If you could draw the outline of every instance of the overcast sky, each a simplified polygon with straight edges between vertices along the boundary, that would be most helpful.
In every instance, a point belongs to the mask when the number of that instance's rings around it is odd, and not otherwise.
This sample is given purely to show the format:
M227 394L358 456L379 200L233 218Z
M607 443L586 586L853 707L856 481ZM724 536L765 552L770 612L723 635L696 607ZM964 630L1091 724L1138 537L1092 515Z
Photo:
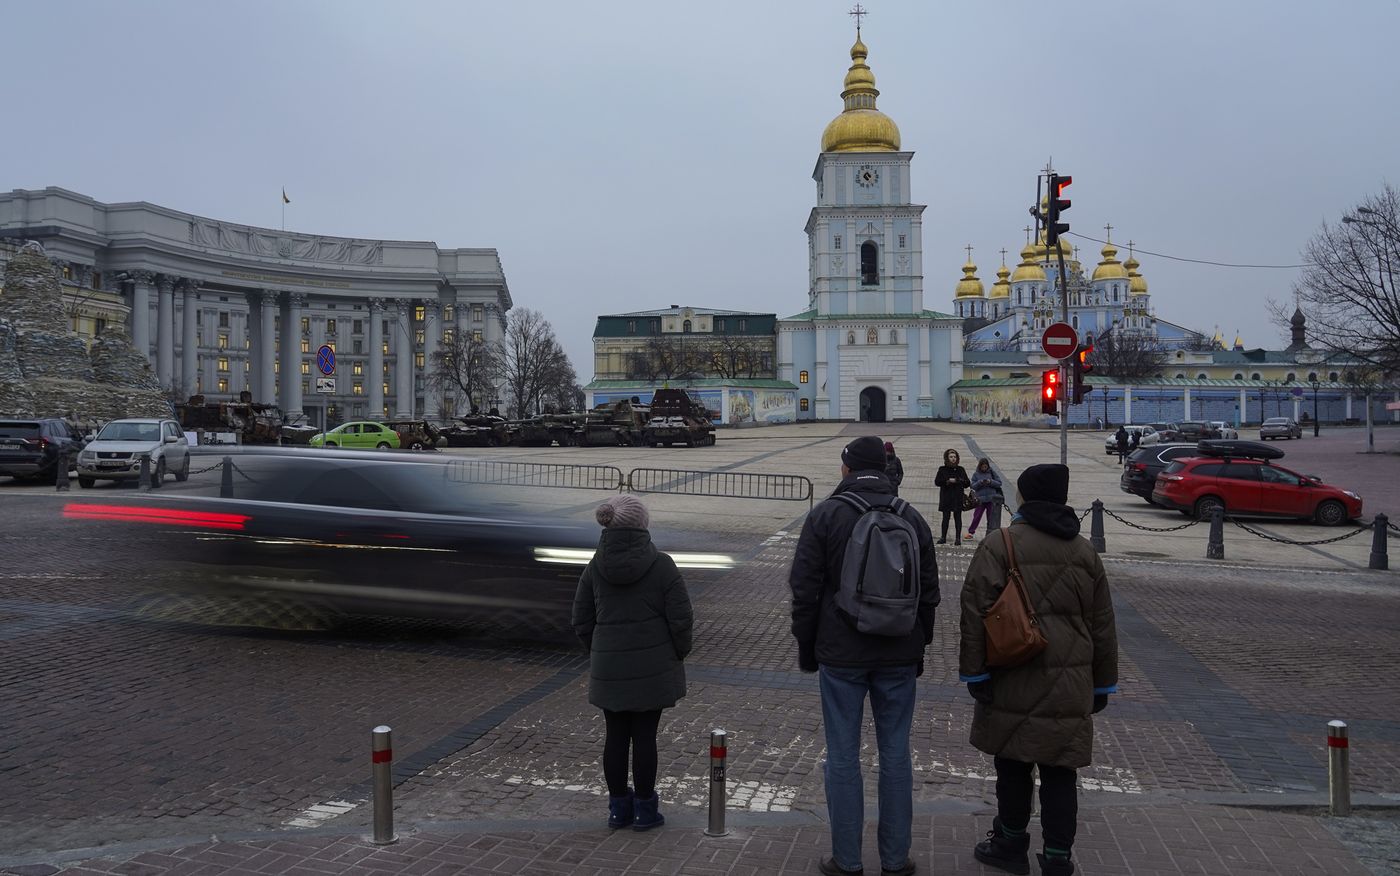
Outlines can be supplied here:
M592 376L591 334L596 314L683 304L794 314L807 306L806 218L816 196L811 176L823 128L837 112L853 31L844 0L529 2L112 2L5 3L2 57L9 85L0 133L0 187L63 186L107 202L141 200L227 221L278 227L281 186L289 193L288 228L331 235L433 240L444 247L487 246L499 249L515 305L540 309L552 321L584 382ZM1052 154L1057 169L1074 174L1072 228L1100 239L1111 221L1114 239L1164 254L1224 262L1292 264L1312 232L1400 175L1400 69L1390 56L1400 24L1398 0L1102 2L868 0L864 32L884 111L896 121L914 158L912 192L924 212L925 304L948 312L968 242L989 286L1004 246L1014 266L1038 172ZM1261 346L1280 343L1264 304L1289 298L1296 271L1214 268L1139 255L1159 317ZM1091 270L1100 245L1078 240Z

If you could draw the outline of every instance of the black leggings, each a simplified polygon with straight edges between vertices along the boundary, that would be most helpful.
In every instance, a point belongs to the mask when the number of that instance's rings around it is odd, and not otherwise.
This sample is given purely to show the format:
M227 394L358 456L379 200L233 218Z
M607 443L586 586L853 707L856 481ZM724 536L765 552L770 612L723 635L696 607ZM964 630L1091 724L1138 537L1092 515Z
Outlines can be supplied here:
M639 797L650 798L655 792L655 783L658 766L657 735L661 711L631 712L617 712L604 709L606 736L603 758L604 775L611 795L620 796L628 792L628 753L631 748L632 770L636 793Z
M960 509L951 511L944 510L942 513L941 538L946 539L947 538L950 516L955 520L955 538L960 539L963 532L961 518L962 511Z
M1039 764L1042 835L1045 847L1050 850L1061 850L1067 857L1074 843L1077 823L1077 775L1074 769ZM999 816L1003 824L1014 830L1024 830L1030 821L1033 787L1032 764L998 757L993 760L997 775L996 790Z

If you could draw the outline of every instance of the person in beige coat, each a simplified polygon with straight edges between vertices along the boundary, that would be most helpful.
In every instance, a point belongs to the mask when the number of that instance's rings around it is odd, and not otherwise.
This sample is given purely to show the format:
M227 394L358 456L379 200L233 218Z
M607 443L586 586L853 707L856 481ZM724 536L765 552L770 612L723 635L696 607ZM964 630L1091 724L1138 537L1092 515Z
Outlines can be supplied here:
M1034 783L1032 769L1039 769L1043 851L1038 857L1043 875L1068 876L1074 872L1071 854L1077 823L1077 769L1091 764L1094 713L1102 710L1117 687L1117 641L1113 605L1104 568L1096 552L1080 534L1079 519L1067 502L1069 471L1064 465L1034 465L1017 480L1017 508L1009 528L1016 560L1049 646L1032 660L1013 668L988 667L983 620L1007 584L1008 552L1000 535L986 538L972 558L961 595L960 677L975 700L970 742L994 758L998 812L987 840L975 846L974 857L983 863L1016 874L1030 873L1028 828Z

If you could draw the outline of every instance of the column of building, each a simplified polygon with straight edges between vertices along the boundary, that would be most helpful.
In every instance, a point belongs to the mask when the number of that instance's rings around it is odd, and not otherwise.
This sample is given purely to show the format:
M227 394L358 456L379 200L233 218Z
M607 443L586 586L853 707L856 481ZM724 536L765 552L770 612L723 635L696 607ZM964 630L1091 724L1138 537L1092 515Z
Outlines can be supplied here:
M382 321L384 317L384 300L380 298L369 298L368 305L370 326L369 331L368 389L369 403L369 417L374 420L384 416L384 385L385 381L383 349L384 339Z
M282 342L280 348L280 375L281 407L286 415L300 415L303 411L301 360L301 326L303 310L308 297L303 293L287 291L283 295L281 310Z
M276 368L277 332L277 294L274 290L264 289L254 292L260 302L260 342L254 344L253 352L255 361L254 368L258 375L258 388L259 396L255 396L254 401L265 404L277 404Z
M182 395L187 398L198 391L198 296L199 282L183 278L179 284L182 300L181 367L181 385Z
M258 358L263 345L262 318L263 300L261 290L250 290L246 295L248 310L245 323L249 343L246 364L243 374L244 390L250 392L254 400L260 400L265 391L264 387L260 385L261 375Z
M155 279L158 296L157 308L156 369L157 380L163 389L169 389L174 385L173 376L173 324L174 315L173 292L177 278L166 274L159 274Z
M437 297L426 300L425 305L424 336L424 384L425 397L424 418L436 422L440 420L442 392L440 385L434 385L432 378L434 353L440 349L442 338L442 301Z
M412 418L414 411L414 366L415 338L413 327L414 300L399 300L394 302L395 308L394 337L393 352L395 356L395 417L399 419Z
M143 270L129 272L132 283L131 316L131 338L133 347L149 362L151 357L150 332L150 296L156 277L154 272Z

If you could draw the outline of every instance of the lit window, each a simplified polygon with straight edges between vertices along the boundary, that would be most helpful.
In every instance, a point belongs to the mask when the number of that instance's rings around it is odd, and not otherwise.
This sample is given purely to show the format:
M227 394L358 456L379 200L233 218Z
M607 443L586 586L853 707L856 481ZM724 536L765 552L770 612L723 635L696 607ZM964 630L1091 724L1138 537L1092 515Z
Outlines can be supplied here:
M229 360L226 358L219 358L217 361L217 370L220 372L229 372Z
M249 350L251 347L251 339L245 337L244 348Z
M300 345L300 352L305 354L310 352L310 341L307 339L302 339Z
M480 343L483 339L482 332L479 330L474 330L472 333L472 338L473 342Z
M419 368L423 368L425 364L425 356L423 352L415 353L414 360L415 367Z
M455 331L450 328L445 328L443 331L443 345L449 345L453 342L455 335Z
M809 399L804 397L799 400L799 407L801 411L809 411Z
M251 360L244 360L244 368L245 374L250 373L251 369Z
M304 333L308 333L310 328L309 323L309 317L302 317L300 320L301 331Z
M454 305L448 304L443 306L443 320L449 322L454 321L455 315L455 309Z
M310 366L309 362L303 361L300 366L302 375L310 375Z
M355 375L361 375L363 372L363 363L357 361L353 363L352 368L352 373Z
M382 345L382 353L387 354L389 353L389 345L386 340Z
M413 312L413 318L415 322L423 322L425 315L425 307L421 306L415 306Z
M806 369L799 372L799 383L804 384L809 383L809 373Z
M219 349L227 349L229 345L229 336L225 334L219 334L217 341L217 345Z
M330 335L336 334L337 330L336 319L327 319L326 324L326 333Z
M274 374L280 374L280 361L275 360L273 364L274 364Z
M382 391L385 396L390 395L390 387L387 381L382 384ZM387 405L385 409L387 415Z
M217 382L218 393L227 393L229 390L229 383L227 378L219 378Z
M425 333L422 329L415 332L415 344L420 346L425 343Z
M363 381L354 381L352 385L352 393L355 395L363 395L364 389Z

